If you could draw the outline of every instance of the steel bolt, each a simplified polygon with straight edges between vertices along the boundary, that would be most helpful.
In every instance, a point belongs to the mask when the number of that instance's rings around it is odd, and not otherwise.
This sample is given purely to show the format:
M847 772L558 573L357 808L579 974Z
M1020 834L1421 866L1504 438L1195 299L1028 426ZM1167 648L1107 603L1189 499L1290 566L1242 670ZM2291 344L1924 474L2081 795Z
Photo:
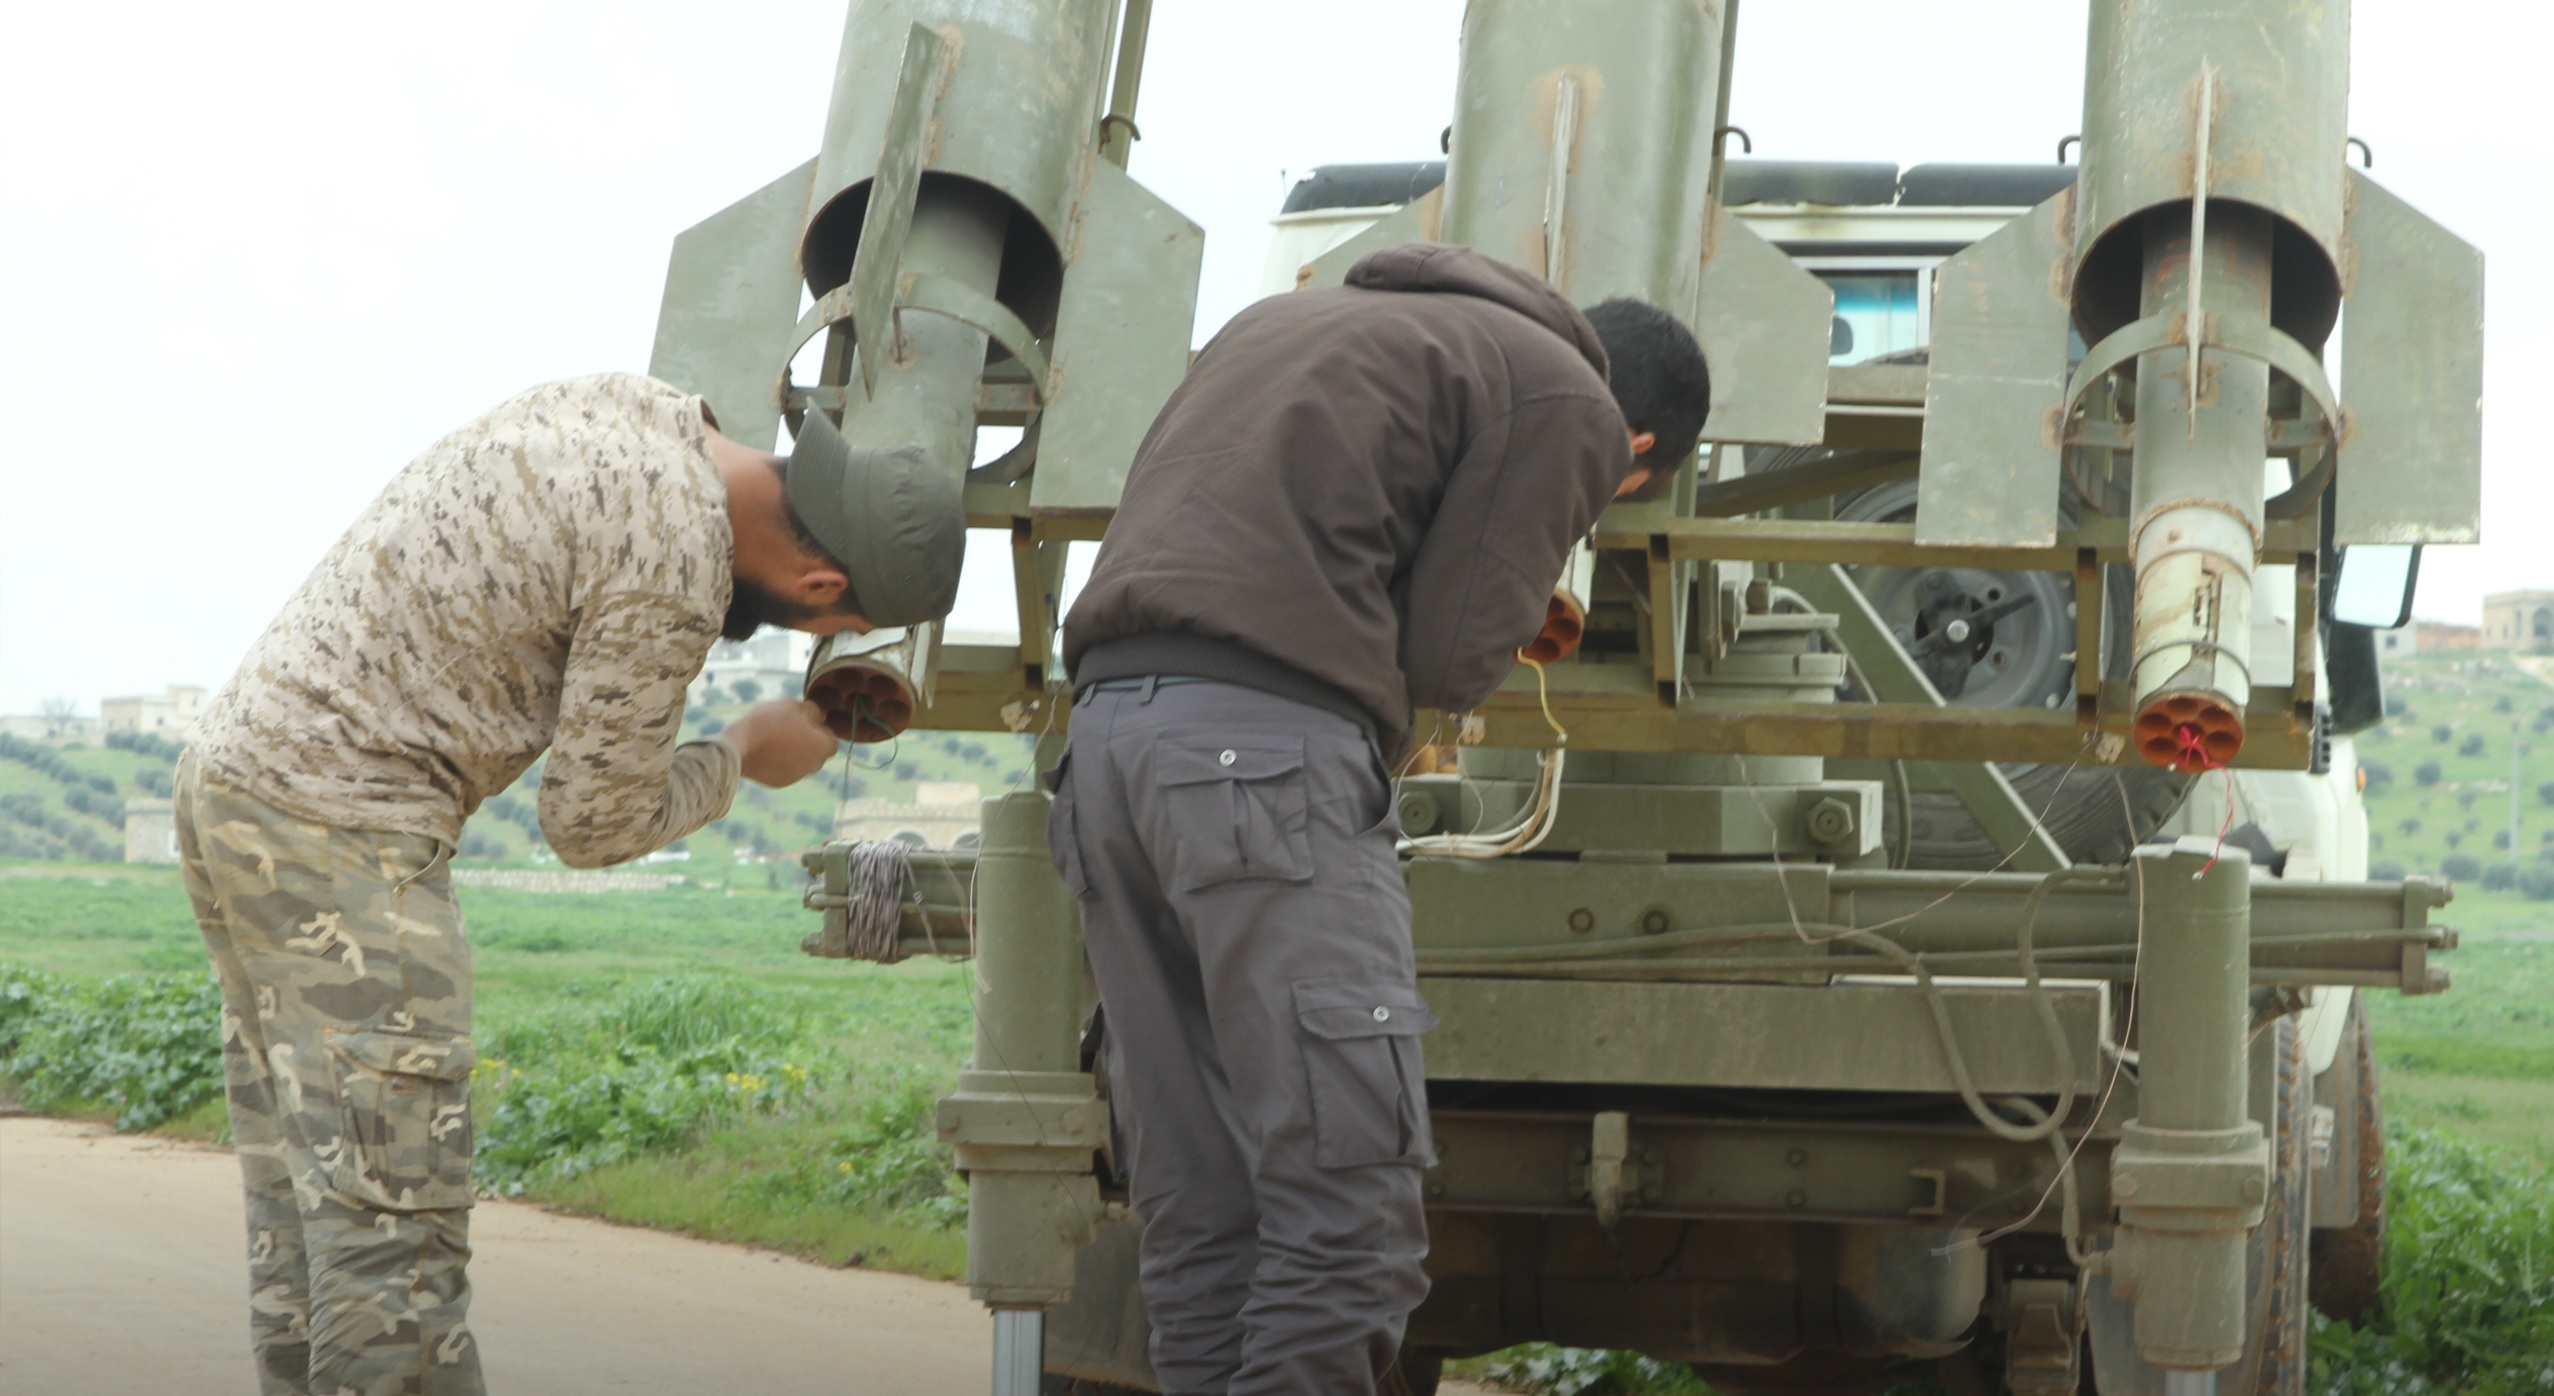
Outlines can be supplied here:
M1807 1160L1807 1156L1804 1150L1792 1149L1786 1156L1787 1163L1795 1167L1804 1166Z
M1436 801L1423 791L1409 789L1401 795L1397 803L1399 819L1405 834L1422 835L1435 831L1441 822L1439 808Z
M1842 844L1852 837L1856 828L1856 816L1853 807L1840 798L1826 797L1813 804L1804 816L1804 828L1811 839L1822 844Z
M1796 1209L1804 1207L1807 1199L1804 1191L1796 1189L1789 1192L1786 1197L1786 1202L1789 1207Z
M1570 931L1579 934L1591 933L1595 927L1596 919L1592 909L1582 907L1573 910L1568 914L1567 924Z
M1645 934L1655 935L1665 933L1672 926L1672 918L1667 910L1663 908L1654 907L1645 911L1640 918L1640 929Z

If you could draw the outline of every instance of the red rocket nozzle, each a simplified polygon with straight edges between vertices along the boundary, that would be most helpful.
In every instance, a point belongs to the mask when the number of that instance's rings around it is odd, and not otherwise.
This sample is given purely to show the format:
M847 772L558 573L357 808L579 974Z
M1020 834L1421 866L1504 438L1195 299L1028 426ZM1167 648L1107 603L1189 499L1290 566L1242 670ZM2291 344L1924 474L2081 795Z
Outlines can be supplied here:
M2158 696L2138 712L2132 728L2140 754L2151 764L2182 775L2225 766L2240 752L2245 737L2241 716L2213 694L2184 692Z

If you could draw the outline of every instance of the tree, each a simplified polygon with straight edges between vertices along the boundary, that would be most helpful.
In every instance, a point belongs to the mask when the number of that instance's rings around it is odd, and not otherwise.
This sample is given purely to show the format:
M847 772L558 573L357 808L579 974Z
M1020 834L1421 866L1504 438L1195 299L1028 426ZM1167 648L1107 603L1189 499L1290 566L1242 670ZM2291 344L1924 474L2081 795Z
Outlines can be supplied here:
M2441 779L2442 771L2438 762L2434 760L2425 760L2417 765L2414 771L2415 782L2422 786L2435 786Z
M2470 734L2459 744L2458 755L2466 757L2476 757L2484 754L2486 745L2484 737L2480 734Z
M2441 861L2440 870L2454 882L2474 882L2481 878L2483 871L2481 861L2469 854L2453 853Z
M2554 864L2539 862L2520 870L2516 878L2518 888L2530 901L2554 901Z
M731 687L735 702L749 704L754 703L761 697L762 689L760 684L749 678L735 680Z
M2406 868L2398 859L2376 859L2369 864L2368 877L2374 881L2401 881L2406 875Z
M2439 724L2432 727L2430 735L2433 743L2446 743L2453 735L2453 728L2446 724Z
M2512 713L2514 705L2512 698L2505 693L2497 699L2494 706L2494 711L2503 714Z
M2485 867L2481 879L2482 886L2487 890L2498 891L2509 891L2515 886L2518 870L2507 862L2496 862Z
M2359 764L2365 780L2365 792L2372 795L2381 793L2395 781L2395 775L2390 764L2380 760L2362 759ZM2554 803L2554 798L2549 798L2547 803ZM2549 787L2554 787L2554 783L2549 783Z
M2496 830L2491 838L2494 849L2505 851L2511 847L2511 838L2510 831L2506 828Z
M2402 833L2407 836L2416 835L2422 827L2422 821L2416 816L2407 816L2400 823L2399 827Z

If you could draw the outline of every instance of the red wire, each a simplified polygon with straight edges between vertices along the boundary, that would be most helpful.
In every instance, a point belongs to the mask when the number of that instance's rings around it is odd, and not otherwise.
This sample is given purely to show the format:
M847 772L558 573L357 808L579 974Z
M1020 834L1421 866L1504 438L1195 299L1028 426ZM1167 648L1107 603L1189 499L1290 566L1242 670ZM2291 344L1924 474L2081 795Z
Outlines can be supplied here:
M2192 724L2183 724L2176 731L2182 745L2183 765L2194 765L2203 773L2224 768L2207 753L2200 731ZM2221 858L2225 842L2230 833L2236 810L2232 777L2229 773L2224 779L2227 795L2227 811L2210 858L2193 878L2204 876Z

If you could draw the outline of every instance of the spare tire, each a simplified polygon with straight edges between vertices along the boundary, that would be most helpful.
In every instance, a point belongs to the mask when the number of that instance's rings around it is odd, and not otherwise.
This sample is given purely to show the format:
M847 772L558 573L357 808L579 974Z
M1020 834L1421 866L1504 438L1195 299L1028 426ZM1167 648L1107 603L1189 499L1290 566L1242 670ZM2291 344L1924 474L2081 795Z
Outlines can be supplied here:
M2075 624L2072 579L2054 572L1852 566L1846 570L1948 703L1959 706L2061 708L2072 704ZM2000 769L2071 861L2116 864L2171 814L2187 781L2149 765L2107 768L2086 762L2073 766L2004 762ZM1903 802L1897 782L1890 782L1884 798L1884 848L1908 850L1908 867L1980 871L1997 865L2005 856L1953 794L1917 790ZM2133 579L2127 566L2105 567L2104 677L2125 680L2130 669ZM1912 522L1918 486L1902 479L1834 496L1834 518L1859 522ZM1749 451L1746 468L1750 475L1795 468L1836 455L1824 446ZM1926 363L1929 351L1918 349L1880 357L1872 362ZM2077 506L2070 488L2060 518L2071 525Z

